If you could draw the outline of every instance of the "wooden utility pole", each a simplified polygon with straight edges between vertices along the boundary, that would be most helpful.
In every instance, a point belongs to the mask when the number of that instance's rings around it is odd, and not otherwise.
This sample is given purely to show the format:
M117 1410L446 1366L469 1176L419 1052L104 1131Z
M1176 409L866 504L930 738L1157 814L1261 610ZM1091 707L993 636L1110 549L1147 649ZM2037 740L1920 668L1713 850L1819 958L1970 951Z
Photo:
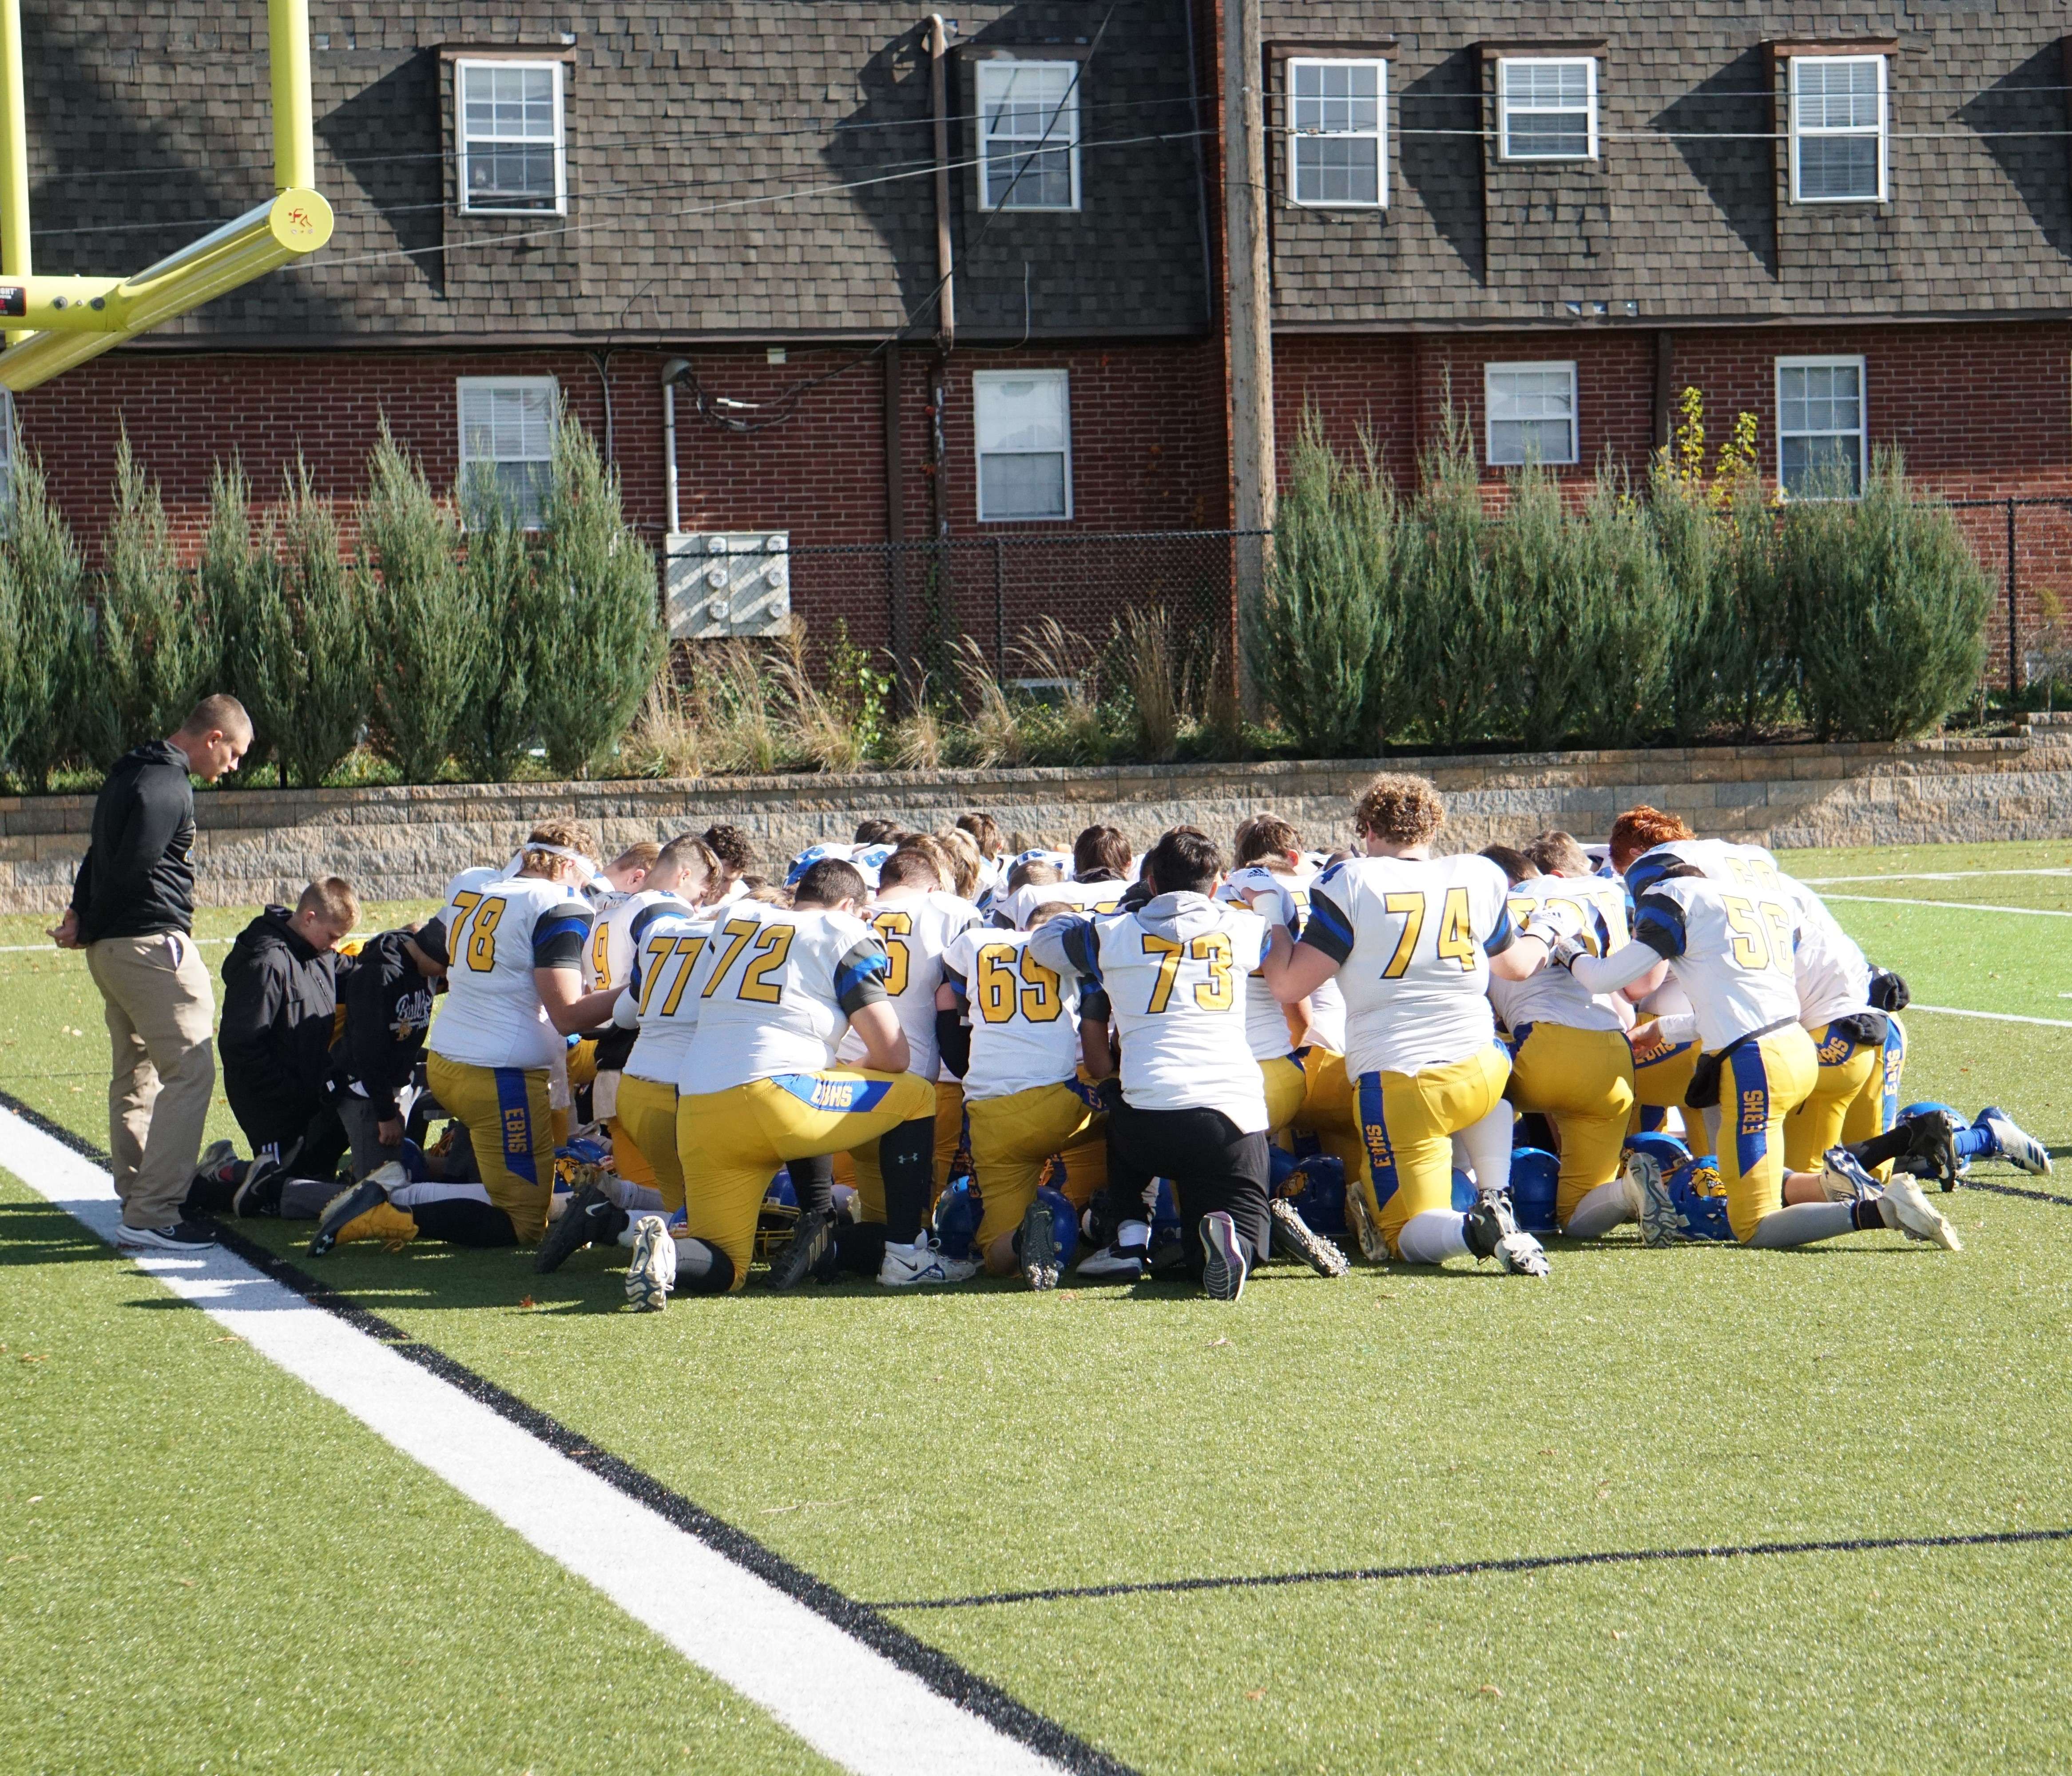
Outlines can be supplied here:
M1261 90L1264 64L1260 0L1224 0L1223 109L1227 320L1235 524L1240 532L1270 532L1275 516L1275 469L1270 287L1268 255L1264 107ZM1263 594L1268 553L1267 537L1240 537L1235 551L1240 638ZM1240 647L1240 684L1248 709L1256 703Z

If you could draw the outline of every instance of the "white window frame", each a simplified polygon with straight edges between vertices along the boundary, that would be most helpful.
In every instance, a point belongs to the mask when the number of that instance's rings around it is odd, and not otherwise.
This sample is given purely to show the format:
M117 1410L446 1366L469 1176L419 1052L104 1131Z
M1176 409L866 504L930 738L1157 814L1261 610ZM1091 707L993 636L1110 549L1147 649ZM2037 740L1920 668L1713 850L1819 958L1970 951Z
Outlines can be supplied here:
M1063 368L1046 368L1030 370L981 371L973 372L973 457L978 521L984 523L1054 523L1071 521L1074 513L1070 371ZM1052 453L989 452L980 448L980 412L983 389L997 384L1034 379L1054 381L1063 388L1063 511L1054 514L993 514L985 510L984 462L988 455Z
M457 479L462 515L466 515L471 467L479 461L498 465L504 462L541 462L551 471L553 442L559 425L561 397L557 378L551 375L464 376L456 378L455 390L458 435ZM532 393L545 390L553 405L546 457L476 457L471 454L467 409L469 393L513 391ZM536 530L541 525L540 515L523 517L522 528Z
M1855 434L1859 445L1856 486L1845 498L1860 498L1870 458L1867 360L1860 355L1782 356L1774 360L1773 389L1777 439L1777 483L1780 497L1812 500L1823 495L1791 493L1786 486L1784 454L1786 434L1783 425L1783 374L1789 369L1853 368L1857 376L1858 426ZM1849 433L1823 430L1818 432L1796 431L1788 434L1794 438L1850 436Z
M553 58L473 57L454 60L454 125L457 175L457 209L462 214L535 216L567 213L565 65ZM555 190L552 207L472 204L469 199L470 142L467 117L467 81L470 71L512 69L551 70L553 85L553 157ZM486 144L520 140L537 146L537 138L479 138Z
M1889 94L1888 57L1881 52L1861 55L1791 56L1789 68L1790 189L1794 203L1812 204L1885 203L1889 198ZM1866 138L1874 132L1862 125L1844 128L1809 127L1802 122L1799 88L1801 68L1873 62L1877 68L1877 187L1875 195L1806 195L1801 187L1801 144L1805 138Z
M1524 467L1527 460L1523 455L1498 457L1494 448L1494 432L1495 422L1494 379L1507 372L1566 372L1568 384L1569 454L1559 458L1542 456L1533 459L1540 466L1550 467L1573 466L1581 461L1578 364L1572 360L1512 360L1484 364L1484 460L1486 467Z
M1497 63L1497 100L1499 156L1503 161L1528 162L1596 160L1599 156L1597 60L1595 56L1498 56ZM1519 66L1568 68L1581 65L1586 72L1587 148L1581 154L1515 151L1511 144L1511 121L1514 107L1510 89L1511 70ZM1569 115L1565 108L1526 104L1515 108L1520 116Z
M1083 63L1072 58L990 57L976 63L974 123L977 139L976 166L980 210L989 212L1004 210L1011 213L1072 213L1081 210L1080 122ZM988 90L1009 83L1017 72L1033 69L1065 72L1067 81L1047 135L1001 137L1001 143L1027 143L1023 153L1065 148L1070 177L1071 201L1063 204L1022 202L1013 197L1020 180L1011 179L1005 203L995 203L991 191L989 142L986 121L988 102L1004 96Z
M1389 201L1388 133L1388 63L1385 57L1289 57L1284 64L1285 135L1287 143L1285 187L1289 201L1299 208L1386 210ZM1370 68L1376 76L1376 123L1372 131L1306 131L1297 128L1296 84L1299 70L1332 67ZM1376 168L1376 198L1372 201L1348 199L1304 199L1300 194L1298 143L1307 136L1319 140L1369 140L1374 143Z

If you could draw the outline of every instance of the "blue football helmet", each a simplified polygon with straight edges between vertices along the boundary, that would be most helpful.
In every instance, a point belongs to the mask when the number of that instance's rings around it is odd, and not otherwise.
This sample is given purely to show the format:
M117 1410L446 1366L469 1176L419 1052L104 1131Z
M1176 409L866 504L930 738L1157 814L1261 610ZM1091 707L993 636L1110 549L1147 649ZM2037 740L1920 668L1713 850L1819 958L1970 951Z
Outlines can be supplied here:
M1555 1154L1542 1148L1515 1148L1511 1157L1510 1193L1515 1217L1520 1231L1536 1235L1556 1232L1556 1219L1559 1161Z
M1314 1231L1335 1240L1346 1237L1346 1186L1342 1161L1334 1156L1319 1153L1301 1158L1298 1163L1281 1171L1274 1181L1272 1194L1289 1198L1305 1222Z
M1688 1240L1737 1243L1728 1219L1726 1198L1716 1157L1709 1154L1688 1158L1672 1172L1665 1169L1665 1178L1671 1199L1683 1222L1682 1237Z
M1079 1239L1079 1215L1063 1193L1045 1186L1038 1190L1036 1202L1048 1209L1051 1216L1059 1265L1061 1270L1069 1267L1075 1254ZM967 1256L970 1239L967 1235ZM944 1251L949 1248L945 1240Z
M968 1177L952 1181L937 1199L934 1217L935 1228L944 1256L955 1259L969 1259L972 1255L973 1243L983 1218L983 1202L974 1180Z

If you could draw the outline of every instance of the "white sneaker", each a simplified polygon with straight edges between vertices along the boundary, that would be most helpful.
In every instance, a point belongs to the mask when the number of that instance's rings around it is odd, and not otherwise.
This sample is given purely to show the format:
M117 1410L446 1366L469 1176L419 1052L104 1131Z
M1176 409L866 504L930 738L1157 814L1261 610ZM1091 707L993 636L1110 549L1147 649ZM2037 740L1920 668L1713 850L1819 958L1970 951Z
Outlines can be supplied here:
M2052 1157L2044 1145L2000 1113L1989 1110L1981 1112L1980 1120L1992 1135L2000 1157L2029 1176L2051 1176Z
M977 1274L980 1265L976 1259L952 1259L924 1231L910 1245L886 1243L878 1280L882 1286L894 1287L956 1284L967 1281Z
M676 1247L660 1216L643 1216L636 1226L631 1260L624 1281L627 1299L637 1310L663 1312L676 1278Z
M1090 1279L1138 1281L1145 1275L1150 1233L1148 1224L1139 1220L1123 1223L1113 1242L1108 1246L1092 1248L1082 1256L1076 1268L1077 1274Z
M1887 1227L1914 1239L1933 1243L1951 1252L1962 1251L1961 1240L1947 1218L1931 1205L1918 1182L1909 1174L1896 1172L1879 1199L1881 1214Z

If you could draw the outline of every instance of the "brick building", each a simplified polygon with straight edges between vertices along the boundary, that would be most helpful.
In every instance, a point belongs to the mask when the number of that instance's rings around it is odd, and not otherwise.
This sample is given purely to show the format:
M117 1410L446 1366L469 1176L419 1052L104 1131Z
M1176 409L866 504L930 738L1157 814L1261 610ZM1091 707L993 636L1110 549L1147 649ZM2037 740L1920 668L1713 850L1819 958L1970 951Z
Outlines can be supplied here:
M921 578L861 547L950 536L961 550L948 602L968 630L1060 608L1065 576L1030 562L1029 537L1222 528L1231 512L1221 269L1223 21L1211 0L1053 0L963 10L936 37L927 18L862 1L808 10L765 0L606 12L319 3L313 9L320 179L339 218L327 250L19 399L20 423L83 534L99 528L117 430L125 426L191 532L214 459L236 450L263 492L299 454L335 494L349 497L383 414L443 481L484 456L520 491L535 472L550 389L606 439L639 524L672 528L663 377L675 366L676 530L787 532L796 607L871 639L911 640ZM1486 0L1388 12L1366 0L1263 0L1276 408L1282 458L1306 408L1344 445L1365 430L1405 479L1449 401L1466 416L1492 483L1527 453L1581 481L1606 459L1637 472L1668 433L1679 390L1700 388L1713 443L1747 410L1773 480L1853 479L1880 445L1953 497L2072 496L2072 109L2056 8L1934 0L1860 8L1700 0L1664 15L1610 0L1522 10ZM27 20L39 270L113 270L142 264L264 195L268 181L262 14L220 0L160 0L138 8L30 8ZM2072 525L2053 508L2018 512L2023 586L2072 586ZM1061 614L1091 626L1115 597L1157 580L1142 557L1109 556L1114 582ZM2002 512L1971 513L1989 562L2004 545Z

